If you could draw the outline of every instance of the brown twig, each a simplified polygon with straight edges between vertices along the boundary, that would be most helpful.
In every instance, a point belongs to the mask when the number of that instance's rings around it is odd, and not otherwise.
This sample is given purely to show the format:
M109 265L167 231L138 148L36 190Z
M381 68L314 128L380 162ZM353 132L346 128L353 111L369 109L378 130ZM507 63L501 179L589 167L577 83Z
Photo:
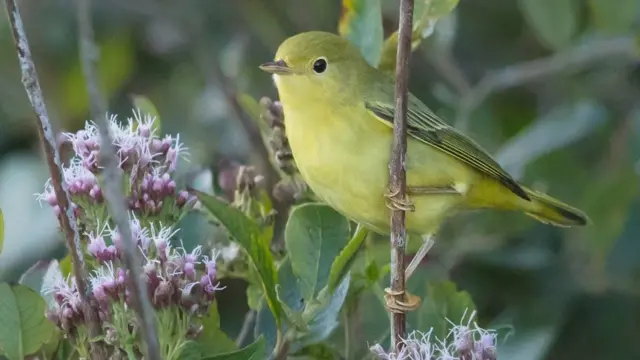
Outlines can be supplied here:
M22 74L22 81L31 104L37 116L39 125L37 128L40 142L44 151L51 176L51 181L61 213L59 217L61 227L65 237L67 248L72 260L72 270L81 301L84 306L83 311L86 317L90 337L95 338L100 334L101 325L95 309L91 304L91 294L87 286L87 276L76 219L70 196L62 178L62 164L56 140L48 114L27 38L20 13L15 0L6 0L5 4L15 43ZM104 354L97 347L97 343L91 342L92 352L95 358L102 359Z
M122 186L122 175L110 132L106 112L106 103L100 91L97 68L98 54L98 49L95 43L89 0L77 0L76 4L82 66L89 95L92 116L98 125L100 140L100 159L104 168L103 177L104 196L111 216L123 239L124 250L124 262L129 274L127 280L133 306L137 314L147 347L146 358L156 360L161 360L156 325L155 314L148 297L141 267L142 260L132 237L132 233Z
M397 198L404 199L406 195L406 176L405 161L407 148L406 125L406 118L408 103L409 57L411 50L411 43L414 0L401 0L399 14L399 28L396 69L395 104L395 111L392 152L389 165L390 173L390 187ZM402 301L405 288L405 250L406 244L405 211L400 209L393 209L391 217L391 290L398 295L395 300ZM391 343L397 354L402 350L403 340L406 336L406 321L404 312L392 312L391 317Z

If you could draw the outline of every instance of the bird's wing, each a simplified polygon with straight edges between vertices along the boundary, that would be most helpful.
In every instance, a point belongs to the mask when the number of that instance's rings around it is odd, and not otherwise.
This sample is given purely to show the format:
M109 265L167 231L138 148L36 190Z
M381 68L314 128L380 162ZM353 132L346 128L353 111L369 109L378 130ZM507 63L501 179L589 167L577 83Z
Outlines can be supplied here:
M465 163L484 174L497 180L523 199L530 200L530 198L516 181L483 149L473 141L449 125L417 100L412 98L407 114L407 133L416 139L445 153ZM376 101L366 101L365 106L377 119L393 128L394 114L394 105L386 102Z

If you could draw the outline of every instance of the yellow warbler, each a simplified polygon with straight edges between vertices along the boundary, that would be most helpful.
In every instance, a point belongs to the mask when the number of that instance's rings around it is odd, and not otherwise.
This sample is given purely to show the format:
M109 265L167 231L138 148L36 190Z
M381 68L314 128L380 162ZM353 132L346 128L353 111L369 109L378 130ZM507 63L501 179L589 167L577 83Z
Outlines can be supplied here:
M345 216L379 233L388 234L390 229L389 207L406 209L407 232L422 236L425 242L407 271L409 276L431 245L433 235L446 217L458 211L484 208L520 211L542 222L564 227L587 225L588 219L584 213L545 194L526 188L514 180L484 149L441 119L417 98L410 93L407 122L408 140L406 161L408 199L396 199L388 188L388 165L392 140L394 109L394 79L368 64L357 48L347 40L335 34L313 31L292 36L281 44L273 61L259 66L262 70L272 73L283 108L286 131L294 158L301 175L316 195Z

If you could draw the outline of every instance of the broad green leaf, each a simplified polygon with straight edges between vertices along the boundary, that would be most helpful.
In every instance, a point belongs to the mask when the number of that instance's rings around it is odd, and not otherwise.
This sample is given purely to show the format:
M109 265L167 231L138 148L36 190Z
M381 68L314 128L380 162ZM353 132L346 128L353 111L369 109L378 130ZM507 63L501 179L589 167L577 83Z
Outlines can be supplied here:
M314 299L321 289L326 286L329 278L332 264L349 239L349 221L343 216L327 205L316 203L307 203L294 208L287 223L285 230L285 245L290 258L293 271L299 280L299 286L304 299L308 301Z
M260 360L264 359L265 348L265 344L264 337L260 336L255 342L242 349L236 351L230 352L225 353L210 357L203 358L209 360Z
M520 0L520 6L526 20L541 43L549 48L556 50L563 48L570 44L578 29L579 8L579 4L577 0Z
M201 345L194 341L190 341L185 344L183 348L179 355L179 360L199 360L203 358L203 353L201 350Z
M331 334L339 324L339 317L340 311L348 293L350 282L350 272L344 278L336 290L331 296L328 302L319 309L314 309L313 316L308 323L308 332L298 340L299 346L303 346L321 342L331 335ZM291 350L297 350L296 348Z
M455 283L448 281L437 283L427 282L427 293L423 298L423 302L420 308L416 312L414 326L417 329L425 332L433 327L433 336L439 339L445 339L454 324L461 324L463 320L468 320L471 315L475 310L475 306L469 294L465 291L457 291Z
M0 211L0 254L2 253L4 242L4 219L3 214L1 208Z
M265 239L263 232L257 224L240 211L214 196L195 190L193 190L205 209L219 221L227 230L232 237L244 248L260 276L267 302L276 319L277 324L280 325L282 310L276 296L275 287L277 283L277 274L274 262L273 256L270 251L268 243L270 239Z
M640 2L637 0L618 0L614 1L608 0L589 0L588 4L592 21L596 28L604 32L611 34L627 33L638 17L638 13L640 8Z
M334 291L336 287L340 283L351 267L357 256L359 250L367 237L368 231L363 226L358 225L354 234L351 238L348 243L340 252L333 262L330 270L329 279L327 285L330 292Z
M290 325L294 326L298 331L302 331L304 332L308 331L302 315L299 311L293 309L288 306L283 295L281 295L281 289L280 285L276 285L276 293L283 309L283 311L286 316L288 320Z
M217 302L214 302L211 307L207 316L200 321L203 326L203 330L197 339L197 343L201 354L206 357L237 350L237 346L220 328L220 322L219 313L217 307Z
M51 339L55 327L45 318L45 301L35 292L24 285L10 285L4 282L0 287L0 348L10 360L22 360L27 355L32 354L39 350L41 346Z
M459 0L419 0L415 2L414 11L414 18L412 32L412 42L411 47L413 51L420 45L421 41L431 35L438 20L452 12L458 4ZM398 31L394 31L384 42L379 66L379 69L389 73L394 73L396 64L397 49L398 43Z
M380 0L342 0L342 13L339 22L338 28L340 35L345 37L358 47L359 47L364 58L373 66L377 66L379 62L382 49L383 39L383 33L381 7Z
M159 136L161 135L161 120L160 115L157 109L153 103L150 99L142 95L133 95L131 96L134 107L140 110L142 116L148 115L155 119L153 124L152 131L155 131L155 134ZM134 123L134 131L137 127L137 123Z

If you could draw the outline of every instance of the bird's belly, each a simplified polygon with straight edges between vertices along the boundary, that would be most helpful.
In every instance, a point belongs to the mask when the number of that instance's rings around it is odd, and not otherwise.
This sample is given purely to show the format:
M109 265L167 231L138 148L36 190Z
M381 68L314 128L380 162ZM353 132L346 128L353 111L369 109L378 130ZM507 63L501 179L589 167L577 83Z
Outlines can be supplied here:
M385 234L389 232L390 224L390 211L386 204L384 195L388 182L388 166L392 138L390 134L382 131L390 131L384 124L382 128L375 128L378 124L373 120L371 128L339 131L332 130L325 133L321 129L311 132L306 129L298 129L300 122L295 119L288 118L289 114L285 114L290 145L297 165L302 177L314 193L329 205L347 217L368 227L377 232ZM462 174L457 164L431 148L415 141L409 141L407 160L407 186L429 186L435 184L452 184ZM440 195L412 196L411 200L415 206L415 211L406 213L407 228L411 233L422 234L435 232L446 215L464 199L461 195Z

